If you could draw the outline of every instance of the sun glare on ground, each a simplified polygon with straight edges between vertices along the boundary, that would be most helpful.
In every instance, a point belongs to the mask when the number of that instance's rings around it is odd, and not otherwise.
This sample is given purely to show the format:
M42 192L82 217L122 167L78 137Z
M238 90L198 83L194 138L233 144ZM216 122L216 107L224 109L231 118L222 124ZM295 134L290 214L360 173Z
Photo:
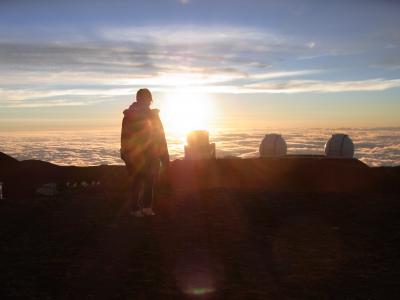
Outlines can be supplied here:
M193 92L194 93L186 92L174 92L172 93L167 93L161 105L161 117L166 131L172 132L176 132L180 134L186 134L190 131L195 130L209 130L211 120L214 114L214 107L209 94Z

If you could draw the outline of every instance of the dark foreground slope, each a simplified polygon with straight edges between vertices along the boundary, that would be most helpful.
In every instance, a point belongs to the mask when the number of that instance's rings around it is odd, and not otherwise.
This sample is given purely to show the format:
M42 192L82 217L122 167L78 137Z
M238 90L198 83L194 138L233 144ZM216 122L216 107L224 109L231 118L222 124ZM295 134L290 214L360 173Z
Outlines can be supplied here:
M118 167L93 167L97 172L90 173L91 168L74 168L68 176L51 174L59 167L52 165L53 171L42 171L42 179L36 173L34 182L48 182L58 176L56 181L86 179L94 175L102 180L101 186L65 190L55 197L45 198L29 193L33 188L19 192L11 189L8 198L0 204L0 298L45 299L265 299L321 298L370 299L395 298L400 294L398 283L400 277L400 205L397 187L399 172L398 168L385 168L371 169L357 162L346 163L296 159L290 162L249 160L219 161L207 164L174 162L171 168L169 190L164 184L155 207L158 214L154 218L134 219L128 215L129 206L123 170ZM8 174L6 186L17 186L18 176ZM359 178L351 191L351 184L352 176ZM50 165L40 163L36 172ZM317 177L325 177L319 181L313 181Z

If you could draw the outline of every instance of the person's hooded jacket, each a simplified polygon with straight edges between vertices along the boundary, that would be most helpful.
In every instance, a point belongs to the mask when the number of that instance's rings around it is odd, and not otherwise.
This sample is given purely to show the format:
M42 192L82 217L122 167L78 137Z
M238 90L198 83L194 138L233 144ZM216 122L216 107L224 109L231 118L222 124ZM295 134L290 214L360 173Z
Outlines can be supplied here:
M140 105L138 102L134 102L128 109L124 110L124 117L122 122L121 139L121 158L127 163L135 165L138 167L146 162L160 160L165 166L169 161L169 155L164 130L159 115L159 110Z

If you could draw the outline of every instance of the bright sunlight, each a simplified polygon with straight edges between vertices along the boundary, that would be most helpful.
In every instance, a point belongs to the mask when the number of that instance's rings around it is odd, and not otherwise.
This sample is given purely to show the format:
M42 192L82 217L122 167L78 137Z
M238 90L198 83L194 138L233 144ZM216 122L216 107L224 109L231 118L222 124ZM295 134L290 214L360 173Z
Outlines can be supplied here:
M161 105L161 117L166 131L172 131L185 134L192 130L202 129L205 130L209 130L211 120L214 114L214 107L211 98L208 94L195 92L191 93L187 92L173 92L167 94Z

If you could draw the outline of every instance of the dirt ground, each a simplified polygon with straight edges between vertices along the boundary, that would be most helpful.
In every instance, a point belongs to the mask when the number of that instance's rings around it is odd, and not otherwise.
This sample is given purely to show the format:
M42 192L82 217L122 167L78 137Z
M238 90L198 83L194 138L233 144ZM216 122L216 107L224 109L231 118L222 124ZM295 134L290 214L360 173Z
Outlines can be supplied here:
M155 208L157 216L140 219L129 216L128 193L124 190L106 190L96 187L68 190L53 198L36 197L21 199L8 199L0 202L0 299L41 299L394 299L400 296L400 202L397 194L323 193L297 193L271 192L260 189L212 189L190 194L159 194Z

